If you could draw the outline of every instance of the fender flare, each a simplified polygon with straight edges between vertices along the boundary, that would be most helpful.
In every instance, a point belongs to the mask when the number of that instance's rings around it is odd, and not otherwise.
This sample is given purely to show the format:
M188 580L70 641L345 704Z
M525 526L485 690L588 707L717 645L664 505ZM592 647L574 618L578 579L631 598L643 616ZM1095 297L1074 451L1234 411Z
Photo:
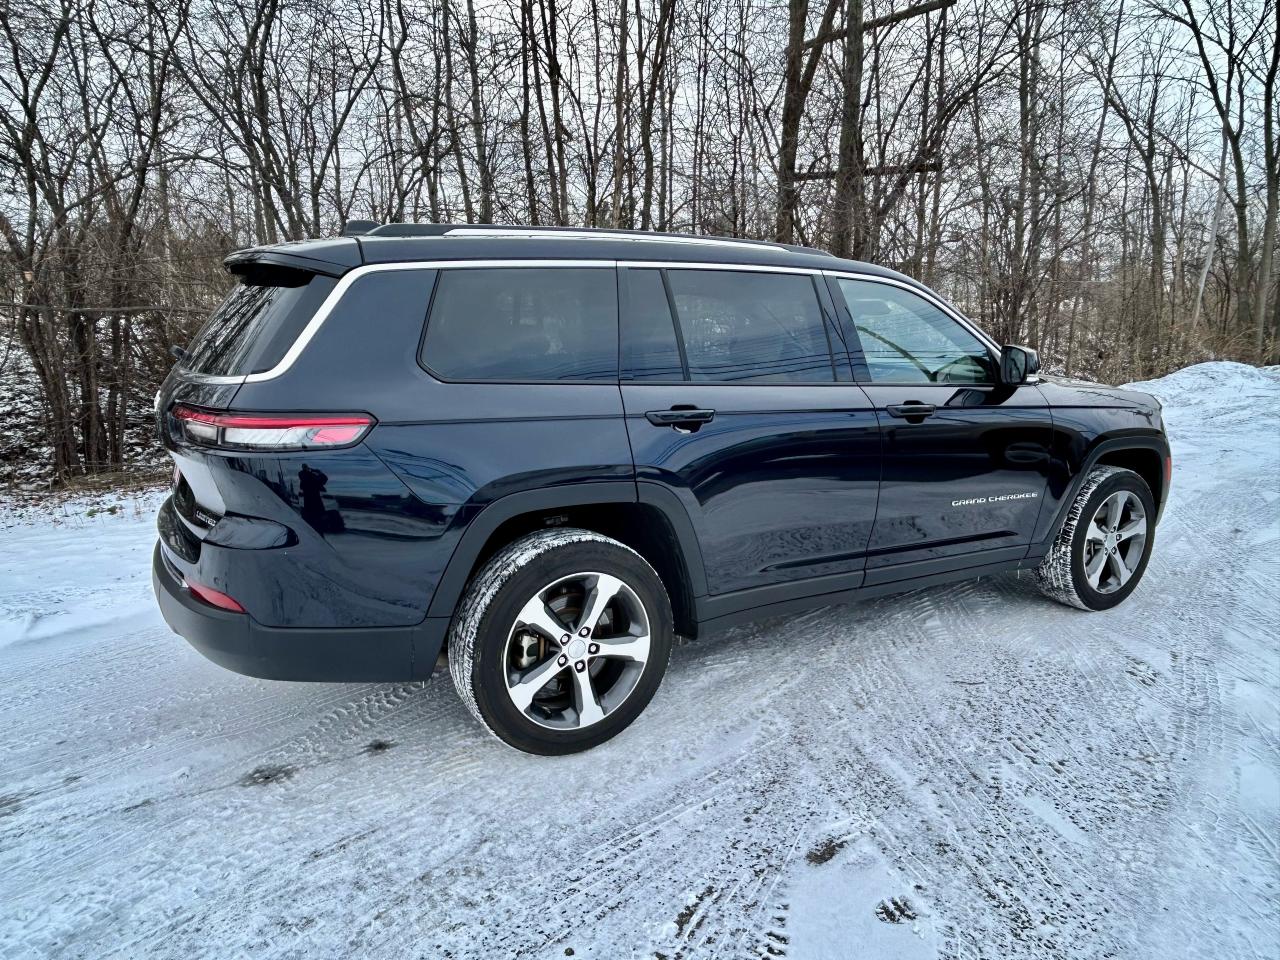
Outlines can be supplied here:
M525 514L589 505L646 503L661 511L675 533L689 579L689 587L695 597L705 594L706 584L700 549L686 510L675 494L658 484L629 481L598 481L563 485L508 494L484 506L466 526L437 584L427 612L427 618L451 618L461 598L477 559L492 534L506 521Z
M660 511L671 525L681 552L684 567L688 577L688 588L693 599L708 595L708 590L705 569L700 543L686 507L675 492L665 484L639 479L637 486L638 502L651 505Z
M1088 473L1104 455L1121 450L1150 450L1158 454L1162 460L1170 455L1170 449L1165 435L1156 433L1142 433L1113 437L1105 437L1095 442L1089 450L1071 480L1058 506L1045 536L1039 543L1046 544L1051 543L1057 534ZM1157 523L1168 500L1168 488L1161 491L1157 510Z

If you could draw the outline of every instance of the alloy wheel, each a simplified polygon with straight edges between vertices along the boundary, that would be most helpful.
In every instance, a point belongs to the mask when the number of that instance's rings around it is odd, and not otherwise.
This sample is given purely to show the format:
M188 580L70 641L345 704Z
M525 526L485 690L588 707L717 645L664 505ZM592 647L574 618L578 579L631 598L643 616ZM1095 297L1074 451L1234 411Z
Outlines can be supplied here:
M1145 509L1139 497L1131 491L1120 490L1107 497L1095 513L1086 531L1083 556L1085 578L1091 588L1101 594L1109 594L1124 587L1137 571L1143 559L1148 531L1148 522Z
M636 591L619 578L600 572L582 572L559 578L536 592L522 607L510 629L502 658L507 692L514 706L529 720L553 730L575 730L594 725L619 708L635 688L645 668L650 652L650 618Z

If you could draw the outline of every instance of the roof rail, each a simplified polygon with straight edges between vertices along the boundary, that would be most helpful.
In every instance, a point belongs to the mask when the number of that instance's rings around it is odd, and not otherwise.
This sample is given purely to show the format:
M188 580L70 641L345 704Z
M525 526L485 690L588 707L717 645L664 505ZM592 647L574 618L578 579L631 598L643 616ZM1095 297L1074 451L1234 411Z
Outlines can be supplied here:
M552 228L473 226L452 228L443 234L449 237L496 237L538 239L585 239L627 242L653 242L698 245L731 246L757 248L765 247L779 249L777 245L766 242L681 234L656 233L645 231L610 230L588 228Z
M391 237L425 237L442 236L450 230L463 225L448 223L391 223L379 226L369 231L368 236Z
M480 224L431 223L427 224L395 223L383 225L369 231L367 235L373 237L452 237L547 239L586 239L629 242L651 242L797 250L802 248L766 241L637 230L609 229L578 227L554 227Z

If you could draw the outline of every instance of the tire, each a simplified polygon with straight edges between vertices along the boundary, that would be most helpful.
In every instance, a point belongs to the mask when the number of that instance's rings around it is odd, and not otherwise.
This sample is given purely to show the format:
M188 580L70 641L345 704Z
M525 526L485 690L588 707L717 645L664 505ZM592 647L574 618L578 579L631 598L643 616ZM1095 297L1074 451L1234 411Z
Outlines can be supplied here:
M493 734L511 746L536 755L561 755L590 749L614 737L634 721L655 694L667 666L674 633L670 600L658 575L640 555L623 544L587 529L562 528L534 533L509 544L488 561L471 582L451 626L448 641L449 670L464 705Z
M1037 570L1038 585L1043 593L1059 602L1088 611L1108 610L1120 604L1132 593L1144 575L1154 544L1156 507L1150 489L1141 476L1130 470L1113 466L1097 466L1089 471L1068 511L1061 530Z

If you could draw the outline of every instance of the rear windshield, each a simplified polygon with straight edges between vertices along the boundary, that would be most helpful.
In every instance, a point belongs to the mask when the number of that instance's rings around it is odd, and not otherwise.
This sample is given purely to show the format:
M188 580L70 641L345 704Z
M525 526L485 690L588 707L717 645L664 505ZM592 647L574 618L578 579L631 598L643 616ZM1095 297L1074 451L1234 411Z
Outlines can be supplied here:
M239 376L269 370L279 362L336 284L336 280L299 271L274 271L271 275L244 278L206 323L189 348L181 366L189 372L217 376Z

